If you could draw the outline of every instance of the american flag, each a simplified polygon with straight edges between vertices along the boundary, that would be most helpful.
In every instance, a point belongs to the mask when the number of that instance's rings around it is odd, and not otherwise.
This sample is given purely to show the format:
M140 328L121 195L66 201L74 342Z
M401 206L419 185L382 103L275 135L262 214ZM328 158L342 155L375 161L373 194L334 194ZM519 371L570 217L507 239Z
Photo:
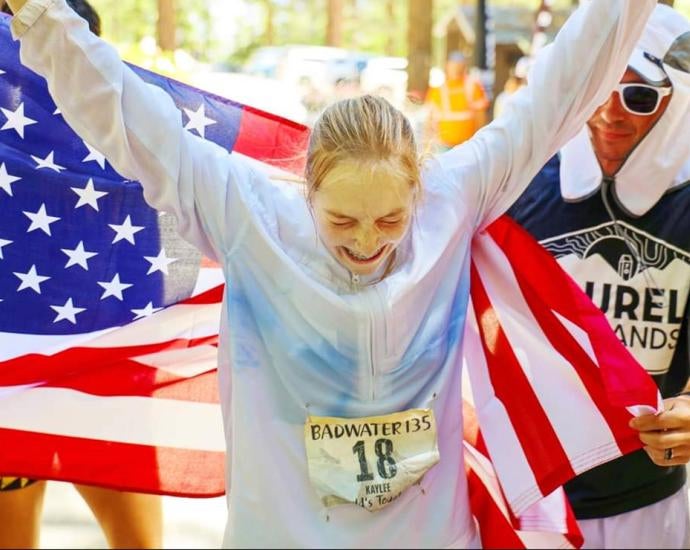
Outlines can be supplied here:
M619 341L605 317L545 249L512 220L504 216L474 237L472 245L471 304L465 331L464 351L472 408L465 413L465 453L473 511L478 518L484 547L521 547L564 548L579 547L582 540L561 486L578 474L642 447L638 433L627 426L631 417L663 410L661 397L653 380Z
M224 441L215 380L215 353L222 288L219 272L174 235L174 220L145 206L139 183L123 180L96 149L80 140L65 124L41 80L22 67L5 18L0 19L0 372L0 473L71 481L145 492L206 497L223 492ZM473 245L472 313L466 337L467 361L482 438L465 437L472 507L480 522L484 547L523 547L535 545L534 532L543 544L578 545L578 535L559 487L578 472L641 446L636 434L626 426L631 415L656 410L660 400L653 382L618 342L603 317L539 245L507 221L502 220L476 236ZM166 90L176 101L187 129L249 158L298 172L300 167L290 163L306 143L308 128L135 68L143 79ZM596 432L582 437L584 424Z
M216 384L216 349L222 287L222 273L176 235L174 217L146 205L139 182L122 180L98 150L82 140L67 126L48 93L45 81L19 64L17 44L11 40L7 16L0 20L0 343L0 474L64 480L137 491L192 496L211 496L223 493L224 443ZM303 149L307 128L216 96L135 67L143 79L166 90L177 102L188 131L214 141L231 151L294 170L294 149Z
M471 509L477 519L483 548L580 548L584 541L563 489L559 488L537 502L520 516L515 516L507 501L503 492L484 440L479 429L479 424L476 411L470 399L463 402L464 433L463 437L465 466L468 482Z

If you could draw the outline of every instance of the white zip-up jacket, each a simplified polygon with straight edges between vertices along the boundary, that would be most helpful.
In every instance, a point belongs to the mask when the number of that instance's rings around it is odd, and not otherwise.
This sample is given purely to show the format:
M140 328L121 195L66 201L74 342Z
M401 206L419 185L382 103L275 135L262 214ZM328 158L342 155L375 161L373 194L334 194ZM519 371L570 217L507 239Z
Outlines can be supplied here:
M357 286L321 244L299 188L275 184L240 158L183 130L180 113L165 93L144 83L120 61L114 49L94 36L62 0L30 0L13 20L13 33L21 39L21 62L45 77L63 116L83 139L101 151L123 176L141 181L147 201L155 208L176 214L180 234L222 265L228 283L222 311L219 371L227 451L228 520L224 545L242 547L466 547L475 537L462 459L461 376L462 337L469 291L469 254L472 235L505 211L546 161L580 129L594 109L605 100L624 71L630 53L656 0L595 0L577 10L532 72L529 86L520 91L509 112L461 146L427 163L423 172L424 195L393 272L377 284ZM304 440L306 414L341 417L361 417L386 414L413 408L433 408L438 426L439 463L391 505L373 513L351 504L325 509L309 481Z

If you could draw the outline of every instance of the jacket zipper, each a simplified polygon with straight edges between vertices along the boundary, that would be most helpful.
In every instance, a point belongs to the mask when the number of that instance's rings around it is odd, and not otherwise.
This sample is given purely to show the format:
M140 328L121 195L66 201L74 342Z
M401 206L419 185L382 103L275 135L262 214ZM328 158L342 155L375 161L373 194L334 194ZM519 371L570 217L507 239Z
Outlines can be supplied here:
M369 324L368 329L368 365L369 399L374 401L375 395L375 366L374 349L373 349L375 338L375 316L368 307L368 320ZM360 282L361 284L360 276L355 273L350 273L350 281L353 292L361 290Z
M375 313L370 313L370 340L369 344L370 376L370 393L369 397L372 402L375 398L376 394L375 389L376 379L375 356L374 347L376 339L375 328Z
M381 340L377 338L377 316L380 316L383 329L380 336L384 338L383 345L385 345L386 331L385 309L380 290L377 286L373 285L368 289L373 295L374 299L372 304L367 308L369 320L368 341L369 352L368 355L369 397L372 402L376 397L376 381L377 377L376 360L376 346L381 344ZM350 279L353 290L360 290L360 275L352 273Z
M385 307L382 295L381 290L377 285L371 288L375 298L374 303L375 308L371 315L371 329L370 333L371 337L370 354L371 388L370 399L374 400L376 396L375 389L376 380L378 375L376 364L377 357L376 352L377 349L387 350L386 335L386 322ZM380 319L381 330L377 330L377 318Z

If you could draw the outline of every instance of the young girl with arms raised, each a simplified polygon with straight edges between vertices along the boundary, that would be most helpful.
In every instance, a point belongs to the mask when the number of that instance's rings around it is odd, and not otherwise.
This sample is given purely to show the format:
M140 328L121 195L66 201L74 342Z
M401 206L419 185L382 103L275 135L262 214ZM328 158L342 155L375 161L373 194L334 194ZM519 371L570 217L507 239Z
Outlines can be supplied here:
M15 12L12 29L21 42L22 62L45 77L62 115L81 137L105 154L122 176L140 181L149 204L176 215L180 233L223 266L227 282L222 321L219 373L227 447L228 517L224 545L244 547L476 547L476 531L469 508L462 453L461 376L462 337L469 291L469 252L472 235L503 213L546 161L577 132L618 81L655 0L593 0L575 13L533 70L529 86L518 92L509 112L462 145L421 165L410 122L384 100L368 96L343 101L330 106L314 125L306 164L306 201L298 186L277 185L236 156L183 130L180 113L166 94L142 82L121 62L112 48L92 35L62 0L9 0Z

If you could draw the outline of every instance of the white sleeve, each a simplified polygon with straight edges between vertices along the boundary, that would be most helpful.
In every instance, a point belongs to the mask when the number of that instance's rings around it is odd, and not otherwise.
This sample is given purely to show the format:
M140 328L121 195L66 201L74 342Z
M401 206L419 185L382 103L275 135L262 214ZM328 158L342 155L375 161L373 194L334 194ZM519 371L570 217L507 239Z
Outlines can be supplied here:
M46 79L52 96L68 124L87 142L100 151L120 174L142 184L146 201L155 208L176 215L179 233L211 258L219 259L234 245L233 240L249 212L244 206L234 203L242 196L238 186L255 176L251 169L220 147L191 134L183 128L181 113L164 91L143 81L121 61L115 49L90 32L84 20L73 12L63 0L31 0L12 18L13 35L20 40L20 55L22 63Z
M475 216L474 225L477 230L485 227L506 211L519 196L543 165L568 141L577 134L598 106L604 102L623 74L632 51L657 0L587 0L573 13L558 34L554 43L540 54L530 74L529 84L514 95L502 115L467 142L440 156L438 160L444 178L460 189L460 199Z

